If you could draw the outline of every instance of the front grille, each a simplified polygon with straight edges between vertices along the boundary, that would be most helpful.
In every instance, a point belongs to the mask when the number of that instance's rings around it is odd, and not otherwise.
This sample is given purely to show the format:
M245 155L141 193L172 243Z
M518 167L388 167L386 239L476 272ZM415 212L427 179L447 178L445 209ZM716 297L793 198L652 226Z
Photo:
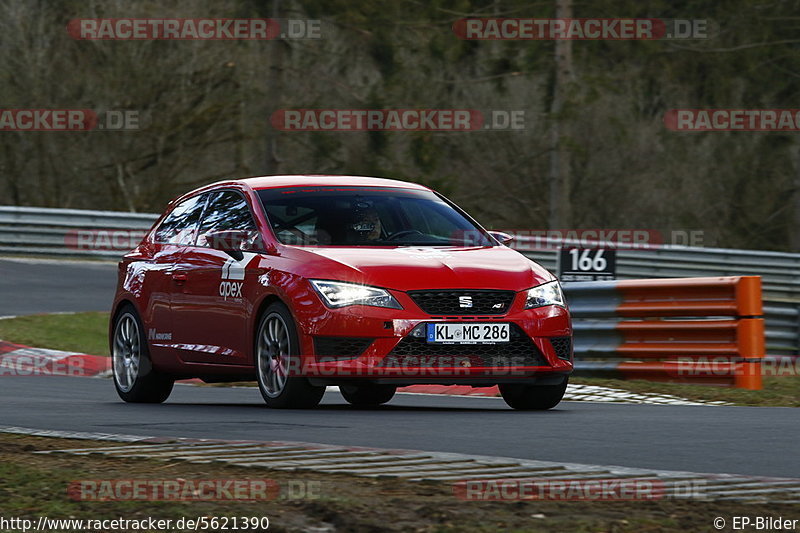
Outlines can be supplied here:
M380 364L384 367L473 367L547 366L547 362L530 338L516 324L510 324L510 341L506 343L488 344L430 344L423 338L410 336L403 338Z
M320 337L314 337L314 349L318 360L328 360L353 359L357 358L370 346L374 339L361 337Z
M564 360L570 360L572 356L572 341L571 337L554 337L550 338L550 342L554 350L557 357Z
M423 311L431 315L457 316L470 315L499 315L506 314L512 303L515 295L514 291L492 290L421 290L419 291L409 291L408 294Z

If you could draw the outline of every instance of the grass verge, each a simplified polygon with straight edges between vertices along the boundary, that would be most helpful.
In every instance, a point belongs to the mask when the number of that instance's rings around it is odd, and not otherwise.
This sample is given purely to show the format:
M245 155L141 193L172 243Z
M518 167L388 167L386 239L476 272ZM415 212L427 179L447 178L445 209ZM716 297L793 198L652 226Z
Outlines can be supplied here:
M691 501L617 502L565 502L543 501L493 502L462 501L455 497L451 485L444 483L415 483L399 480L358 478L349 476L236 467L213 464L204 465L131 458L33 454L37 450L107 446L114 443L45 438L0 434L0 517L27 517L35 521L38 517L88 519L177 519L201 517L269 517L269 531L368 532L391 531L439 532L539 532L560 531L583 532L657 532L713 530L712 521L719 515L730 523L732 515L796 517L800 506L781 504ZM227 501L218 502L75 501L67 496L67 485L75 480L164 480L177 478L189 480L212 479L272 479L283 488L289 485L315 487L313 497L282 491L279 499L257 502Z
M108 355L108 313L102 312L85 312L83 313L55 314L45 314L26 316L0 320L0 339L14 343L43 348L77 352L95 355Z
M37 347L79 352L97 355L108 355L107 336L108 314L100 312L88 312L71 314L37 315L0 320L0 338L7 341ZM693 400L722 401L739 405L800 407L800 376L765 377L763 381L764 387L762 391L753 391L723 387L652 382L636 380L632 381L573 377L570 382L577 384L605 386L638 393L669 394Z

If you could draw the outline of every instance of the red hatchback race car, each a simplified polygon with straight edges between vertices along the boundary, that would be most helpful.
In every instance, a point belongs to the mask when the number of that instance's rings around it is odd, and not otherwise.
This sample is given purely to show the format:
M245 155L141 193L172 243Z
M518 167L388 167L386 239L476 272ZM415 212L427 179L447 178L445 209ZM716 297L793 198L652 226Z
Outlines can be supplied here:
M498 385L505 401L516 409L549 409L560 402L573 367L571 321L558 280L543 268L505 245L509 236L487 231L443 196L421 185L386 179L345 176L271 176L220 182L195 190L173 201L140 244L120 261L118 284L109 330L115 388L122 399L129 402L164 402L177 379L196 378L209 382L256 380L267 405L276 408L309 408L318 405L327 385L337 385L345 399L354 405L376 405L390 401L398 386L426 383L480 386Z

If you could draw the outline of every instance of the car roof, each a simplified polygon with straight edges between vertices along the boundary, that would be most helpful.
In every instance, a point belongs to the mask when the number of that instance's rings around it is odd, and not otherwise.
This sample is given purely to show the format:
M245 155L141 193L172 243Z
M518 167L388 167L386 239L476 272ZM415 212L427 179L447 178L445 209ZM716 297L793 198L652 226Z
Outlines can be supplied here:
M372 186L406 188L420 190L429 190L427 187L414 183L391 179L361 176L337 175L275 175L269 176L252 177L234 181L241 182L255 190L293 186Z

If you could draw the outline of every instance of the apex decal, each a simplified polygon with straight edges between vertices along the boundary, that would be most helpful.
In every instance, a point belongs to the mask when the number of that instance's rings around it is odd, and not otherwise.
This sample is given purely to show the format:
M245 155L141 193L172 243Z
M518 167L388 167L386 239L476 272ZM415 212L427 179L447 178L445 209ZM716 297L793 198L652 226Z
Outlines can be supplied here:
M222 267L222 279L239 280L244 280L245 276L245 266L249 261L250 257L245 257L241 263L232 258L228 258L224 265Z
M222 266L222 270L221 274L222 280L219 286L219 296L221 296L226 300L229 298L242 298L243 281L238 280L245 280L245 272L246 266L256 254L250 253L244 253L242 260L238 261L232 258L228 258ZM235 280L233 281L223 281L225 280Z
M243 282L234 282L224 281L220 283L219 290L219 295L223 297L226 301L228 297L235 298L242 298L242 290Z

